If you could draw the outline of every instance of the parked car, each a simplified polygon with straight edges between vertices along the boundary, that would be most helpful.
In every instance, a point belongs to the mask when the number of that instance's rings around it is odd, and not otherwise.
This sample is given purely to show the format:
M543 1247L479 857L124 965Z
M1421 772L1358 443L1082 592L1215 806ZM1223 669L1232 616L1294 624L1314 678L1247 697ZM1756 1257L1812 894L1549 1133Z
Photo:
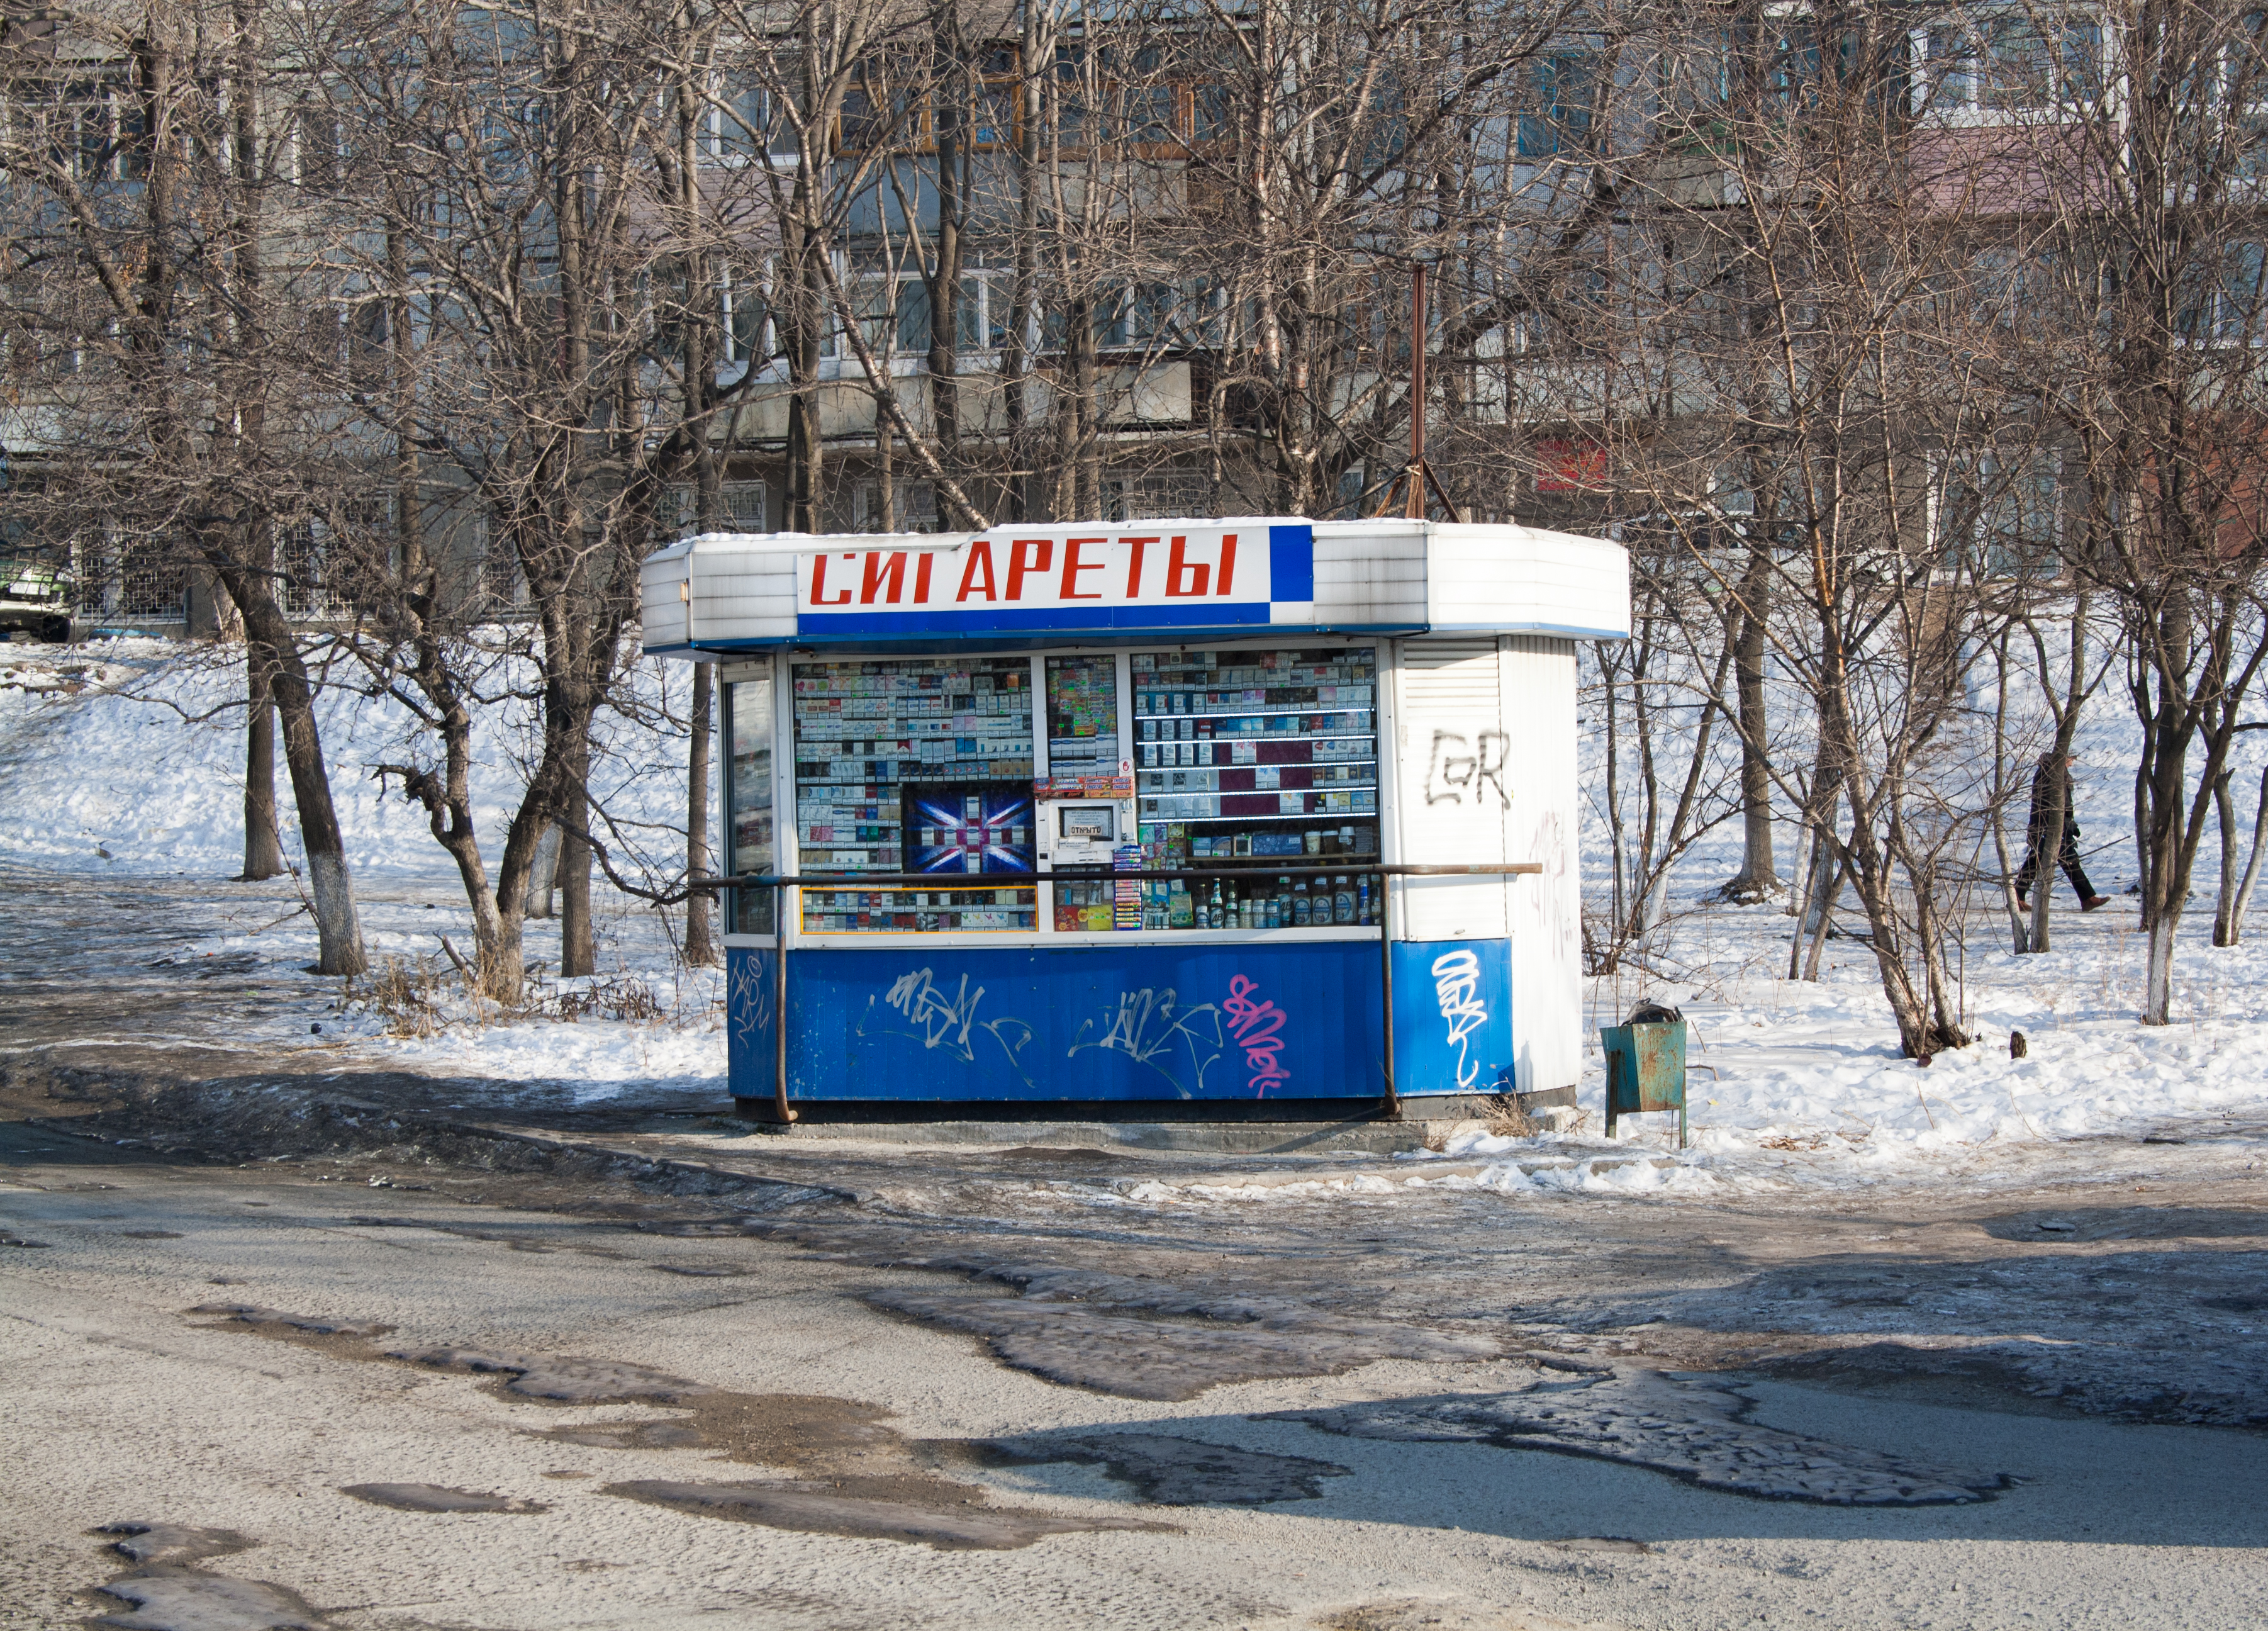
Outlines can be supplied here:
M25 634L51 643L68 643L74 636L71 611L75 583L68 571L27 558L0 558L0 635L12 639Z

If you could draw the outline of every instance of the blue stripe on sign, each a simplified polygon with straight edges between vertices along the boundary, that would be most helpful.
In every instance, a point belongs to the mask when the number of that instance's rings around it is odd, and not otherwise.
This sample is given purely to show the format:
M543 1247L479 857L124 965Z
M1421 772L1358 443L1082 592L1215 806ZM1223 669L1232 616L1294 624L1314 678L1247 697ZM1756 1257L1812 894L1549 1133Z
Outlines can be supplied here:
M1278 525L1270 527L1271 599L1279 602L1301 602L1314 600L1314 552L1312 527L1308 525Z
M1101 608L1083 612L1056 609L837 614L803 611L799 619L798 639L921 633L962 635L1014 631L1175 629L1267 624L1271 612L1269 603L1195 601L1186 606Z

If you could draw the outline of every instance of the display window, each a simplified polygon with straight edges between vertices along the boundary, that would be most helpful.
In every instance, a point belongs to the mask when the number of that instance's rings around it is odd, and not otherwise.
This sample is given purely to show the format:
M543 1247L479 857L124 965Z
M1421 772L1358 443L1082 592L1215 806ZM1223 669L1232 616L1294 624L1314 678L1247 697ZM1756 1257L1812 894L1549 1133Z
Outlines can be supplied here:
M1161 929L1292 928L1375 924L1375 881L1364 875L1270 874L1270 864L1314 867L1337 857L1366 863L1379 860L1377 672L1374 647L1307 647L1270 650L1190 650L1133 653L1130 663L1140 845L1149 867L1226 868L1219 880L1149 882L1144 890L1144 926Z
M1118 779L1121 762L1117 661L1114 654L1049 656L1045 664L1048 688L1049 767L1050 782L1060 783L1074 778L1090 784Z
M777 855L774 801L774 690L769 658L726 683L725 705L729 749L725 783L730 875L760 875L774 872ZM732 890L732 932L746 934L770 934L774 931L772 890L761 889Z
M1101 933L1141 927L1138 884L1114 884L1100 876L1115 867L1139 864L1131 831L1123 831L1116 801L1131 796L1131 780L1123 777L1118 657L1108 653L1047 657L1044 664L1048 688L1049 773L1042 791L1050 801L1042 819L1052 822L1053 923L1057 933Z
M1031 930L1036 926L1037 898L1034 887L944 886L949 878L1035 872L1033 693L1030 659L1005 656L843 661L792 665L796 810L801 867L807 872L935 872L940 888L809 889L802 893L802 928L811 933Z
M802 931L821 934L1257 930L1376 926L1376 881L1357 869L1380 860L1377 658L1374 647L1335 646L796 661L779 670L789 688L797 872L850 875L798 891ZM770 676L730 686L728 818L735 873L778 870L784 859L772 819L775 701ZM734 926L750 934L771 930L768 892L741 891ZM1219 878L1143 881L1113 875L1182 867L1219 871ZM924 882L859 887L858 874L922 875Z

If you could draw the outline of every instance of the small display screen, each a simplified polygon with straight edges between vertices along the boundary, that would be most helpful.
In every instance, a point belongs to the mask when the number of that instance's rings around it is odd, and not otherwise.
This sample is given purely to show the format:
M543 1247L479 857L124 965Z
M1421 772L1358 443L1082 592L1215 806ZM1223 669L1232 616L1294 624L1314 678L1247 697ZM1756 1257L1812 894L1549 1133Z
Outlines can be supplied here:
M1063 807L1059 811L1059 833L1064 839L1111 844L1116 842L1115 811L1108 806Z
M901 790L905 871L945 874L1030 874L1035 871L1035 814L1029 780L908 783Z

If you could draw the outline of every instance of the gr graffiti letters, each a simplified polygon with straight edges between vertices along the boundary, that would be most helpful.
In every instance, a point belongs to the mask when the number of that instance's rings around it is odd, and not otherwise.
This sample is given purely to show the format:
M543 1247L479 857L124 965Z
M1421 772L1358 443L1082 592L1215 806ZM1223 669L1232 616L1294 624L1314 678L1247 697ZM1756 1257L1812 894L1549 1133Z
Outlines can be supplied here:
M966 1061L974 1059L968 1039L985 990L981 985L971 991L968 976L962 975L954 992L949 997L936 985L933 970L924 967L899 977L881 1000L916 1028L911 1032L930 1050L944 1045Z
M1469 1037L1488 1023L1488 1012L1481 993L1481 967L1479 956L1470 949L1457 949L1437 957L1432 964L1440 1013L1447 1025L1447 1041L1457 1050L1456 1083L1460 1089L1469 1088L1477 1079L1483 1066L1469 1058Z
M1433 733L1429 763L1423 790L1427 806L1442 802L1464 803L1469 797L1474 806L1484 806L1492 790L1496 808L1508 808L1511 801L1503 777L1510 744L1509 734L1499 728L1482 729L1469 738L1462 733L1437 729Z

